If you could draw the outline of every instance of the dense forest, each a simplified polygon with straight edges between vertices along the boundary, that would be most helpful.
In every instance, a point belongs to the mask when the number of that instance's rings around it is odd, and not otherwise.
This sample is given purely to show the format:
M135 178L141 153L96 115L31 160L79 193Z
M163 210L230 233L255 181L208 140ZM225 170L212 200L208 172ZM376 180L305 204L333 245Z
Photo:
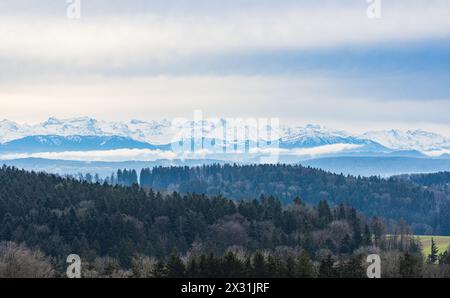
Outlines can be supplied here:
M285 206L273 196L250 200L234 201L218 196L209 197L197 194L159 193L134 185L130 187L86 182L40 173L32 173L4 166L0 171L0 276L22 275L63 276L66 256L73 253L80 255L84 262L83 275L94 277L110 276L121 277L215 277L232 276L253 277L262 276L287 277L364 277L365 256L371 252L381 253L389 265L382 270L387 277L448 275L448 252L436 252L431 267L424 263L419 243L411 236L405 222L399 221L392 235L387 235L383 219L375 217L368 219L357 213L355 209L344 204L332 208L324 199L313 205L306 204L299 196L290 204ZM15 266L4 266L14 258L20 258L13 264L26 264L25 269L10 270Z
M448 189L450 188L450 172L437 172L439 173L423 174L416 174L404 175L398 176L401 178L414 182L414 183L430 187L431 186L440 186L445 188Z
M437 187L432 188L416 183L420 181L443 181L448 174L413 176L409 179L405 179L398 177L384 179L377 177L359 177L339 175L320 170L298 165L251 165L247 166L231 165L211 165L191 168L185 167L158 167L151 169L143 169L140 174L140 185L158 190L168 190L183 193L200 193L210 195L222 195L228 198L240 200L256 198L262 195L268 196L272 195L277 197L284 204L290 204L295 197L300 197L307 203L316 204L324 199L334 206L344 203L355 208L366 216L370 217L377 216L397 221L404 218L416 234L431 234L450 235L450 192Z

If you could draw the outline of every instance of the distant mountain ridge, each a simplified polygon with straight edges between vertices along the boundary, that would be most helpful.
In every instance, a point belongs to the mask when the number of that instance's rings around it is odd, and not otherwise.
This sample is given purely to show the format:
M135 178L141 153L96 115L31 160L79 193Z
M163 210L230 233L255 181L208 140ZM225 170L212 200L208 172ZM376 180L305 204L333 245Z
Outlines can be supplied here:
M51 152L78 151L111 150L131 148L135 149L168 150L168 146L157 146L147 143L134 140L130 138L115 136L77 136L79 135L65 137L53 135L47 135L43 136L37 135L11 141L0 145L0 153L7 153L11 152L18 153L33 153L50 151Z
M450 159L440 159L405 157L400 156L384 157L356 156L340 156L338 157L326 157L302 161L302 165L322 169L334 173L340 173L353 175L370 176L377 176L386 177L404 174L425 173L433 173L441 171L450 171Z
M393 130L377 131L368 132L361 135L361 137L372 140L392 149L401 150L411 150L411 149L423 152L426 151L433 151L446 150L450 149L450 138L442 136L438 134L421 130L409 130L405 132L392 129Z
M137 141L156 144L166 144L170 142L170 137L174 133L170 132L172 124L168 121L155 122L157 121L146 122L137 120L133 120L126 122L109 122L97 120L93 118L85 117L66 119L59 119L52 117L46 121L35 125L23 124L23 125L7 120L0 121L0 144L30 136L41 135L39 136L50 135L67 137L70 136L115 136L133 139Z
M351 135L345 132L331 129L316 125L307 125L304 127L297 127L293 128L287 127L283 129L281 145L279 147L288 149L297 148L311 148L321 146L337 144L347 144L358 145L361 147L371 147L371 149L379 151L388 151L388 148L386 148L380 144L369 139L361 138Z
M26 148L52 151L66 148L70 150L104 150L122 148L143 148L154 149L169 148L169 144L177 141L176 135L179 131L180 126L175 126L170 120L152 121L131 120L126 122L109 122L87 117L60 119L52 117L44 122L34 125L20 124L7 120L0 121L0 151L5 152L9 148L15 148L26 152ZM344 131L331 129L317 125L308 125L300 127L281 127L279 132L281 149L311 148L340 144L352 145L352 151L388 153L393 151L414 152L424 153L437 156L450 153L450 138L434 133L420 130L403 132L399 130L377 131L368 132L358 135L348 133ZM181 124L181 127L189 127L195 124L201 125L205 138L213 135L218 123L203 121L199 123L189 121ZM220 119L224 124L227 119ZM254 141L254 137L250 135L250 139Z

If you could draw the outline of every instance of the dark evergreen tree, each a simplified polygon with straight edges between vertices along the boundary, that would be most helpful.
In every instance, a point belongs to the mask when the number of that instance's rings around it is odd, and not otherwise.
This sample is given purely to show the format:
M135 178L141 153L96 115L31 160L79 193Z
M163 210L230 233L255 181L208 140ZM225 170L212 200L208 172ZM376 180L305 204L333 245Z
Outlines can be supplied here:
M332 256L331 255L327 255L326 257L321 260L319 268L319 277L322 278L334 278L338 277L338 273L335 267L334 266L334 261Z
M314 264L311 261L307 252L303 250L300 254L298 258L296 269L296 273L297 277L304 278L312 278L316 276Z
M340 252L343 254L350 254L352 251L352 242L350 237L347 233L340 244Z
M159 260L155 265L152 271L152 276L156 277L157 278L164 278L168 276L168 272L163 261Z
M367 277L366 273L366 269L363 265L363 256L361 255L353 255L349 260L341 262L338 267L339 274L341 278L365 278Z
M267 263L263 254L259 252L256 252L253 257L252 267L253 269L253 277L260 278L268 277Z
M408 253L410 252L405 252L401 258L399 264L399 272L401 277L404 278L417 278L421 276L421 262L420 257L414 256L415 255Z
M186 269L184 264L178 255L174 253L170 257L168 261L166 266L167 272L167 277L170 278L181 278L185 277Z
M450 252L450 246L448 249L439 255L439 264L442 265L450 265L450 255L449 250Z
M428 261L430 264L434 264L438 261L438 257L439 251L437 246L434 240L434 238L431 238L431 251L429 255L428 256Z
M227 252L224 257L220 267L222 271L222 277L228 278L232 278L237 276L241 276L241 275L244 270L244 264L238 259L234 253L230 252Z
M297 270L296 265L297 265L294 258L290 255L289 255L286 260L286 273L285 273L287 278L295 278L297 274L296 271Z
M320 201L318 206L319 218L320 223L324 226L326 226L333 221L331 210L327 202L328 201Z
M363 243L361 243L365 246L372 246L372 234L371 232L368 224L366 224L364 225L363 240L362 238Z
M285 276L286 274L286 269L281 258L279 256L275 255L270 255L268 256L267 265L269 274L271 278L281 278Z

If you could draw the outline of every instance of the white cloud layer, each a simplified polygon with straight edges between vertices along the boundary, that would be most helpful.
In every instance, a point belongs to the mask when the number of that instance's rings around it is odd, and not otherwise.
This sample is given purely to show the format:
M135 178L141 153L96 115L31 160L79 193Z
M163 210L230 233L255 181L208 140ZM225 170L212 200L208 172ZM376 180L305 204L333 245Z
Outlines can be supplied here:
M350 150L355 149L362 147L362 145L350 144L330 144L332 145L327 145L310 148L304 148L292 150L293 155L303 156L308 155L306 156L316 157L322 155L337 153Z
M181 159L200 159L218 157L212 152L205 149L198 150L194 152L178 152L144 149L118 149L116 150L82 151L51 152L6 154L0 155L0 160L8 160L30 158L39 158L55 160L86 161L112 162L131 161L152 161L164 159L166 160ZM359 148L361 145L347 144L333 144L310 148L296 149L293 150L273 148L269 149L251 149L249 153L236 151L231 154L223 153L220 157L225 158L234 159L250 158L253 156L262 154L276 157L280 155L293 155L301 157L317 157L323 155L337 153Z
M425 154L431 157L438 157L444 155L450 155L450 149L443 149L441 150L428 151L422 152Z
M176 156L173 152L167 151L143 149L117 149L119 150L87 151L78 151L56 152L29 153L19 154L8 154L0 155L0 160L7 160L27 158L40 158L58 160L85 161L98 161L111 162L118 161L116 162L133 160L142 161L154 161L160 159L172 159Z
M450 1L383 1L382 18L377 20L367 18L366 13L367 6L363 3L350 5L288 7L284 9L269 8L261 10L224 13L219 12L178 14L156 14L149 12L133 16L103 15L86 16L77 21L71 21L61 16L40 16L36 15L12 16L2 15L0 19L0 35L2 39L0 46L0 57L23 61L61 64L66 66L90 68L104 66L112 68L136 65L143 62L166 63L170 64L174 59L213 54L220 54L266 50L324 48L341 46L373 44L383 42L397 42L448 37L450 33Z

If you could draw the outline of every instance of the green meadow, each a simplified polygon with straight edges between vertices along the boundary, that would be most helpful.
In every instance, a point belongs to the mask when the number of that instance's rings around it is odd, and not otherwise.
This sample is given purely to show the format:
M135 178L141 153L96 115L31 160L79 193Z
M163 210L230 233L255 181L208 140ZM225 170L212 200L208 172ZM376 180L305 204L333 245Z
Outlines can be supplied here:
M450 236L428 236L416 235L420 240L422 244L424 255L427 256L430 254L431 250L431 239L433 238L439 250L439 253L441 253L448 249L450 245Z

